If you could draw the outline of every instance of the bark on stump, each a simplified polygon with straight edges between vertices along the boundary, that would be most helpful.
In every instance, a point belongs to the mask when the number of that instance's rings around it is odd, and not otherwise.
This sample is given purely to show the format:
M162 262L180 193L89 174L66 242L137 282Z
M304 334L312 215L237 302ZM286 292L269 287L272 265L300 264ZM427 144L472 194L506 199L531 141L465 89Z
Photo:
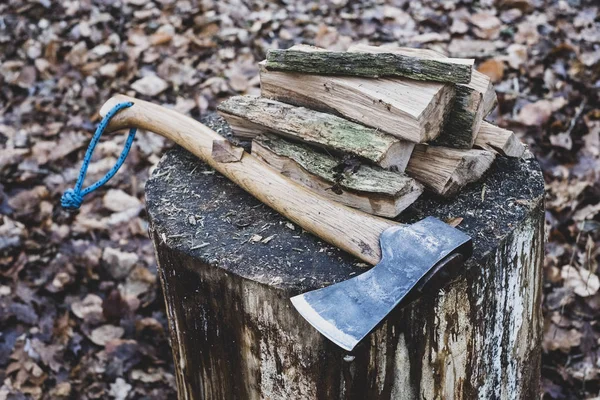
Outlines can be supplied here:
M147 206L151 223L150 232L155 245L168 314L179 399L538 399L541 345L541 273L544 237L543 180L536 160L499 158L483 181L469 186L452 200L424 195L402 215L402 222L413 222L430 214L441 219L464 218L458 228L473 236L474 256L466 263L463 274L437 293L431 293L402 308L396 309L381 326L350 354L335 346L304 321L291 305L289 298L299 293L338 282L365 271L367 266L294 226L180 148L166 153L147 184ZM219 118L211 117L208 125L226 135L228 128Z

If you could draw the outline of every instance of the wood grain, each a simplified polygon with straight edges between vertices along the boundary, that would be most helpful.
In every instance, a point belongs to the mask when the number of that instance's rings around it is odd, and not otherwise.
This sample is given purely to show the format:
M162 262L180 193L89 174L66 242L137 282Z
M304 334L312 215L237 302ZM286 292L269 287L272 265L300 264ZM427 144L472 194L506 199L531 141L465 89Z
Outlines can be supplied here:
M414 150L406 170L407 174L413 177L435 193L446 196L454 195L467 184L479 180L491 165L495 158L495 154L489 151L472 149L465 150L441 147L437 146L417 145Z
M374 46L363 44L355 44L349 47L348 51L353 52L353 51L376 52L382 51L424 58L437 59L441 58L448 60L462 60L447 57L447 56L434 50L428 49L421 49L404 47L400 47L396 45ZM497 104L497 96L490 78L486 75L473 68L470 82L462 85L466 86L482 94L483 115L486 116L494 109Z
M381 256L379 238L384 229L398 224L330 201L310 191L280 174L262 161L245 153L238 162L220 163L212 158L212 146L214 140L223 140L222 136L200 123L175 111L147 102L122 95L116 95L107 101L100 110L100 114L104 115L115 105L121 102L132 101L134 105L119 112L111 121L108 127L110 131L133 127L152 131L172 140L195 155L258 199L313 234L363 260L374 265L379 262Z
M217 110L229 123L235 133L240 132L240 137L250 137L266 131L301 140L310 144L329 149L336 152L353 155L367 160L384 168L396 168L400 171L404 171L414 147L414 143L403 141L373 129L333 115L291 105L273 100L248 96L235 96L220 103Z
M308 146L291 142L273 135L264 135L252 140L252 154L264 161L287 177L315 192L329 199L372 214L392 218L398 215L418 198L423 191L422 185L402 173L392 172L362 164L343 170L344 164L342 159L318 152Z
M512 131L498 127L484 120L481 127L475 142L475 146L485 150L496 152L505 156L518 158L522 157L525 151L525 147Z
M431 144L439 146L467 149L472 148L483 119L495 106L497 99L491 80L485 75L473 69L471 82L467 84L457 84L456 89L455 100L441 133ZM454 60L432 50L424 49L417 49L393 46L372 46L364 44L351 45L348 51L353 52L369 52L373 54L391 53L409 56L417 56L428 59L441 59Z
M454 195L467 184L478 180L491 165L495 157L496 151L465 149L457 149L439 146L416 145L408 162L405 171L428 188L436 193L447 196ZM238 118L229 121L233 131L239 130L237 125L241 122L245 137L254 138L266 132L256 123ZM278 118L283 121L287 118Z
M259 62L261 81L261 96L287 103L312 109L336 114L359 123L379 130L401 139L417 143L431 141L440 134L446 115L450 112L455 92L453 85L388 78L370 79L366 78L316 75L276 71L269 71Z
M456 83L470 83L474 60L469 59L450 61L443 58L434 59L430 58L422 58L393 53L380 53L376 54L356 52L312 51L304 51L304 49L293 48L286 50L268 50L266 68L270 70L276 70L325 75L344 75L370 77L398 76L422 81L430 81Z

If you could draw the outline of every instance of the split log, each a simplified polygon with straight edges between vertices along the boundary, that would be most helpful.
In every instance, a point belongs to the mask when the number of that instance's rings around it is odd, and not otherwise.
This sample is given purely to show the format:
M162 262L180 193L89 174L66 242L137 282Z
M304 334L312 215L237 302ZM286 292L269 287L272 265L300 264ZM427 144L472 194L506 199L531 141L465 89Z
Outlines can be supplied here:
M417 145L405 171L435 193L445 196L450 196L456 194L468 184L479 180L492 164L495 158L495 154L489 151L472 149L464 150L435 146Z
M461 149L470 149L472 148L481 125L483 118L482 94L464 85L457 85L454 104L441 133L431 144L438 146L443 146Z
M490 79L479 71L473 70L471 83L457 85L455 99L452 109L444 125L442 133L431 143L440 146L467 149L472 148L483 119L495 106L497 101L496 94ZM369 52L373 54L378 54L384 52L433 59L445 58L445 56L432 50L387 46L372 46L361 44L350 46L349 52Z
M240 124L240 137L250 137L250 132L254 127L254 136L264 132L270 132L301 140L310 144L329 149L337 152L351 154L368 160L384 168L396 167L399 171L404 171L414 147L414 143L403 141L375 130L333 115L291 105L273 100L248 96L235 96L220 103L217 110L231 125L235 135ZM249 124L241 123L239 118L249 120Z
M475 146L486 150L496 152L505 156L518 158L522 157L525 151L525 147L512 131L501 128L486 121L484 121L481 127L475 142Z
M418 198L423 191L423 187L413 179L401 173L392 172L362 164L344 171L344 163L342 159L318 152L305 145L293 143L272 135L264 135L252 140L252 154L264 161L287 177L328 199L362 210L371 214L392 218L398 215Z
M494 160L496 152L492 152L484 150L464 149L456 149L438 146L416 145L406 166L406 172L434 192L446 196L454 195L466 185L479 179L490 166ZM266 132L266 129L253 122L242 119L231 119L230 114L224 113L221 109L221 114L229 123L234 133L239 130L244 132L243 138L254 138ZM283 122L287 118L279 118Z
M346 353L323 337L296 312L288 299L293 295L341 281L365 271L364 264L293 225L185 151L175 147L164 156L146 185L149 231L156 250L159 274L165 299L179 400L218 399L293 399L320 400L365 399L376 400L403 399L539 399L542 329L541 299L544 238L543 178L535 159L498 158L498 166L480 182L466 188L456 199L444 200L422 196L411 208L412 221L431 215L442 219L464 217L458 228L473 237L475 251L460 275L442 290L428 292L420 299L398 307L353 353ZM229 132L221 119L212 117L214 130ZM480 196L485 183L487 196Z
M462 84L482 94L483 116L487 116L497 105L497 96L490 78L486 75L473 68L470 83ZM349 47L348 52L360 51L367 52L378 52L382 51L424 58L435 59L443 58L450 59L443 54L431 49L422 49L403 47L398 47L397 45L389 46L374 46L363 44L356 44Z
M295 48L286 50L268 50L266 68L270 70L288 71L312 74L329 75L345 75L367 77L399 76L416 80L455 83L470 83L474 59L451 59L445 58L429 59L392 53L380 53L375 55L368 53L357 53L326 51L306 51L302 49Z
M401 139L418 143L431 141L439 135L445 119L451 108L455 92L454 85L384 78L374 79L351 77L329 76L295 73L266 70L262 61L260 65L261 95L264 97L307 108L336 114L361 124L377 129Z

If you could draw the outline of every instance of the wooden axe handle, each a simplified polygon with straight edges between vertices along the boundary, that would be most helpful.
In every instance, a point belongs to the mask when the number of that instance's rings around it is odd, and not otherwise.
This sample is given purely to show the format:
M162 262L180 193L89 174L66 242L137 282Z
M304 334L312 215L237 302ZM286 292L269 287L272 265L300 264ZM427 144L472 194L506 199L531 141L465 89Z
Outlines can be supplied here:
M212 156L213 141L223 140L222 136L195 120L170 109L152 103L121 95L116 95L107 101L99 111L103 117L112 107L121 102L134 102L133 106L122 110L114 116L107 128L111 131L133 127L155 132L175 142L198 157L262 202L311 233L368 263L375 265L380 261L381 256L379 238L383 231L397 223L356 210L328 200L306 189L285 177L260 160L244 152L238 162L218 162Z

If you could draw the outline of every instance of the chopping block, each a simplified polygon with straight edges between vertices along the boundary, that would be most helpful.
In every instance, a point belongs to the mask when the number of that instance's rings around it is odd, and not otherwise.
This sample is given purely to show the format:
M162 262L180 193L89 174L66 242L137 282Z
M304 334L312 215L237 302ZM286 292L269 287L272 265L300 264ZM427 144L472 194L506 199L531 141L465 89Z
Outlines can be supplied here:
M544 250L544 181L538 164L530 155L520 159L499 158L485 179L464 189L456 198L448 199L425 195L399 217L400 222L412 223L430 215L454 223L473 239L473 256L466 262L458 276L441 289L400 305L350 353L330 342L303 319L289 301L292 296L340 282L367 271L371 267L293 225L180 147L167 152L147 182L146 193L151 237L155 247L168 318L179 399L448 399L499 398L526 399L539 398L542 328L541 285ZM224 136L231 133L223 119L211 114L203 123Z

